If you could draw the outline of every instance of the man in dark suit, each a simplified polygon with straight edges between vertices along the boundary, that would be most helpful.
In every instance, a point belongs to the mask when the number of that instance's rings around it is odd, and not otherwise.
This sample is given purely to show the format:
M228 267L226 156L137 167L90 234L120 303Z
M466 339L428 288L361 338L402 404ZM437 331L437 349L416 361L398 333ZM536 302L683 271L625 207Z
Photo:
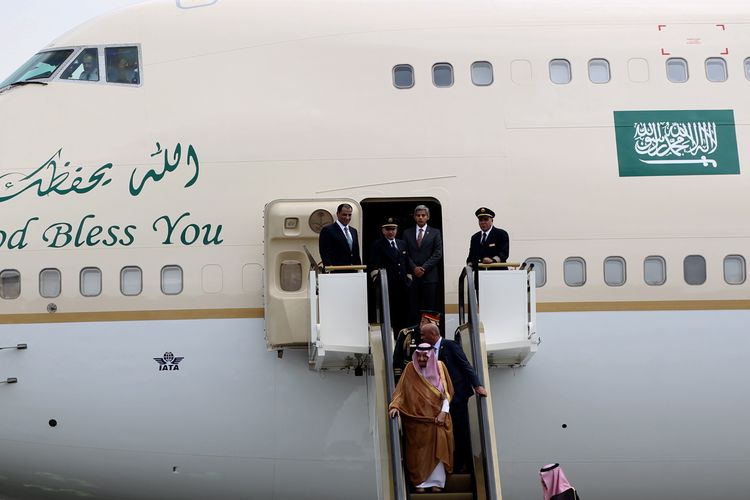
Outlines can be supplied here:
M472 458L470 439L468 405L469 398L476 394L483 397L488 396L485 388L481 385L476 372L469 362L459 344L454 341L441 338L439 328L433 324L426 324L421 329L422 341L429 343L438 351L438 359L444 362L447 368L454 387L454 395L450 405L450 411L453 422L455 442L454 463L454 470L458 473L471 470Z
M439 267L442 257L442 240L440 231L427 225L430 215L428 206L418 205L414 211L415 227L406 229L403 234L403 238L407 246L407 253L409 260L409 268L414 278L411 289L411 302L410 321L415 322L419 319L419 311L426 310L437 311L437 291L440 278Z
M398 222L395 218L387 218L382 226L382 236L373 245L368 266L368 272L374 277L380 268L386 269L388 284L388 288L392 327L395 333L408 325L407 312L408 288L412 279L408 272L408 267L406 249L406 245L404 241L396 238Z
M479 263L489 264L506 262L509 254L509 240L508 233L502 229L494 227L493 223L495 214L491 209L484 207L480 207L475 213L478 220L480 231L476 233L471 237L469 254L467 258L467 264L471 265L474 271L474 281L477 294L479 293Z
M352 214L352 209L351 205L345 203L338 206L336 215L337 219L334 223L324 226L321 231L319 237L319 252L324 267L330 266L349 265L362 265L357 233L356 229L350 226Z
M506 262L509 255L509 237L507 232L493 225L495 214L490 208L482 207L475 212L480 230L471 237L469 254L466 261L470 265L477 271L479 263L489 264Z

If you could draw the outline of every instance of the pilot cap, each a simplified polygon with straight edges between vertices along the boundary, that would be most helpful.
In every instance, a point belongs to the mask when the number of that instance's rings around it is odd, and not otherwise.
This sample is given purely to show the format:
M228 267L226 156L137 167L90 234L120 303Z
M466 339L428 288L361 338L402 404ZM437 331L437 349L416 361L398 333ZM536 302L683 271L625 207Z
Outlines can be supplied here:
M476 210L475 214L477 218L483 217L487 217L494 218L495 216L495 212L490 209L486 207L480 207L480 208Z
M393 217L389 217L383 220L382 228L397 228L398 226L398 219L397 219Z
M420 311L422 320L426 320L434 324L439 326L440 322L440 313L435 311L427 310Z

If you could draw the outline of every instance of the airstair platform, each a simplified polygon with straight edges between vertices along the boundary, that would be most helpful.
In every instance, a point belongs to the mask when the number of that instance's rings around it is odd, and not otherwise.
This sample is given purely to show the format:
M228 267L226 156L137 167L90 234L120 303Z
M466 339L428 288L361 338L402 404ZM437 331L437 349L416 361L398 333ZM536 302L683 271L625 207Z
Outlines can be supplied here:
M495 270L489 265L478 273L479 280L478 309L479 317L484 330L488 363L490 367L512 367L525 366L538 350L539 340L536 328L536 297L535 272L521 269ZM519 263L510 265L520 267Z

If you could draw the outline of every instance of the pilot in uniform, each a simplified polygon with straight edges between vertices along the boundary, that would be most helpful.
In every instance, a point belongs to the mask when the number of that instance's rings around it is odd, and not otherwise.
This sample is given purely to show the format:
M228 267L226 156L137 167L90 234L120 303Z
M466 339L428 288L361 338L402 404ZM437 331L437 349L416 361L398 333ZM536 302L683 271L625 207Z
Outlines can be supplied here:
M470 265L476 270L479 263L501 263L506 262L509 255L509 238L508 233L504 230L493 226L495 212L490 209L485 207L480 207L475 213L478 220L480 231L476 233L471 237L469 254L466 261Z
M398 220L389 216L382 225L382 236L373 244L368 265L368 271L374 279L379 269L385 269L387 276L391 323L394 332L398 331L408 324L407 316L408 308L408 288L411 282L411 276L408 272L407 254L405 241L396 238L398 227Z
M493 226L495 212L488 208L484 207L480 207L475 213L478 220L480 231L471 236L469 254L466 261L474 270L474 278L475 288L478 293L479 287L479 263L489 264L506 262L509 255L509 238L508 233L504 230Z

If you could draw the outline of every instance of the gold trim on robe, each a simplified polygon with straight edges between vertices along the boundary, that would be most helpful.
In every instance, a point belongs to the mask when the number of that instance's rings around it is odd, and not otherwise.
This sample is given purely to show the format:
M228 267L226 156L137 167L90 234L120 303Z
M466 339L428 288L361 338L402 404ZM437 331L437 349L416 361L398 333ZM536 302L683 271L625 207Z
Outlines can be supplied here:
M407 364L396 387L389 409L397 409L400 413L405 441L405 459L410 481L415 485L420 484L428 478L439 462L443 462L447 473L452 473L454 445L451 416L447 413L444 427L434 422L441 410L444 398L450 400L453 393L453 386L444 364L438 360L440 378L445 392L442 393L421 375L411 362Z

